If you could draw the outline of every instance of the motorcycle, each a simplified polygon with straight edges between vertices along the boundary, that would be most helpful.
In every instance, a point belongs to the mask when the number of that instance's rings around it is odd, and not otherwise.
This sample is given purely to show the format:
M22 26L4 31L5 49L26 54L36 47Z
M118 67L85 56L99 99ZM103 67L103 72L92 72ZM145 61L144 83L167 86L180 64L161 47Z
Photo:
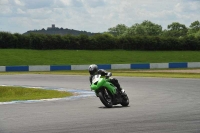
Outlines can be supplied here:
M99 97L100 101L108 108L112 108L114 104L115 105L120 104L123 106L128 106L129 104L129 99L127 95L123 89L121 92L118 92L117 87L116 87L111 83L109 81L109 77L105 76L102 76L98 74L93 77L91 86L90 86L92 91L95 91L96 96Z

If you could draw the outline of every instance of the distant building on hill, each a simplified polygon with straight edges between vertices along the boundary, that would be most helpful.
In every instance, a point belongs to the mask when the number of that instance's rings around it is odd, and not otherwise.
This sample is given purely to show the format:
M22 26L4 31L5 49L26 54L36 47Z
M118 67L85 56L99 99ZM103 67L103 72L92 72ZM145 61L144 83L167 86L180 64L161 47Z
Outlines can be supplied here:
M99 33L93 33L84 31L80 31L72 29L63 29L62 27L60 28L56 27L55 24L52 24L52 27L47 27L47 29L46 31L43 27L41 30L31 30L24 33L25 34L35 33L42 34L53 34L64 35L69 34L74 35L78 35L83 34L91 36Z
M48 27L47 30L50 29L55 29L59 27L55 27L55 24L52 24L52 27Z

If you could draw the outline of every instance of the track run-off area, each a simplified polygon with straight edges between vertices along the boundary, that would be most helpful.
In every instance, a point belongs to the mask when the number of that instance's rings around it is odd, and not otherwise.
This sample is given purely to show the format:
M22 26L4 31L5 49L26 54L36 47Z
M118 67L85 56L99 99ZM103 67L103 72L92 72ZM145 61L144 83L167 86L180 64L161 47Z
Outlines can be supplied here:
M112 108L106 108L94 94L94 92L90 91L89 76L56 75L34 74L23 74L17 75L0 75L0 85L8 85L34 87L39 87L51 89L62 89L77 92L78 95L72 97L53 100L47 100L27 102L17 102L0 104L0 133L79 133L120 133L124 132L129 133L186 133L200 133L200 79L179 78L154 78L116 77L124 90L125 90L129 97L130 102L129 107L123 107L119 105Z

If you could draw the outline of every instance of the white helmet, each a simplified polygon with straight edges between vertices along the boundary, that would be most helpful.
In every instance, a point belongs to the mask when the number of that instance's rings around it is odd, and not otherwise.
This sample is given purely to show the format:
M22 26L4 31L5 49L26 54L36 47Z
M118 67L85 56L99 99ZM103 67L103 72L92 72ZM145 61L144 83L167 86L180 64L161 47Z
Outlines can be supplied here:
M88 69L90 74L91 75L92 75L96 74L98 70L98 66L95 64L91 64L93 65L90 65Z

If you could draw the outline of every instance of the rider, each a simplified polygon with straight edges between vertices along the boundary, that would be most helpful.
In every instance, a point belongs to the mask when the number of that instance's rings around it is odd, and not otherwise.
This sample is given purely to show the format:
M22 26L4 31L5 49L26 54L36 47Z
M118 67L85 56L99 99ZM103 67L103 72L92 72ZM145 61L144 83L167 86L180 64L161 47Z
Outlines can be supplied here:
M93 76L97 75L95 74L100 74L102 76L108 76L109 77L113 74L110 72L105 71L107 70L102 69L98 69L98 66L96 64L92 64L91 66L90 64L88 71L89 69L90 77L89 79L91 84L92 84L92 80ZM123 89L119 86L121 85L119 84L117 79L115 78L108 78L110 79L109 82L110 82L117 87L118 91L121 92L122 90Z

